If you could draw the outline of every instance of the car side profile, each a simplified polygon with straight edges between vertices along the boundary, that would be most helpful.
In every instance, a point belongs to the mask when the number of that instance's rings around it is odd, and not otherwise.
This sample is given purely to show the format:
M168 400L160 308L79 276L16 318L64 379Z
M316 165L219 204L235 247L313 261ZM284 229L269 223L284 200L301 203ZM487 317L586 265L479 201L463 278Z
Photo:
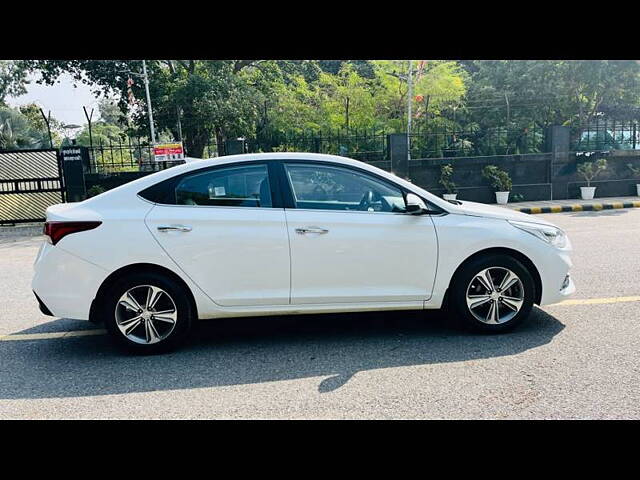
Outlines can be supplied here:
M282 314L449 308L455 318L477 331L494 332L508 331L525 320L534 304L543 305L561 301L576 291L569 273L571 244L563 231L546 221L508 209L464 201L448 202L393 174L359 161L330 155L283 152L238 155L198 161L157 172L81 202L55 205L47 209L46 238L36 258L32 287L44 314L103 322L115 341L136 352L153 353L176 347L197 319Z

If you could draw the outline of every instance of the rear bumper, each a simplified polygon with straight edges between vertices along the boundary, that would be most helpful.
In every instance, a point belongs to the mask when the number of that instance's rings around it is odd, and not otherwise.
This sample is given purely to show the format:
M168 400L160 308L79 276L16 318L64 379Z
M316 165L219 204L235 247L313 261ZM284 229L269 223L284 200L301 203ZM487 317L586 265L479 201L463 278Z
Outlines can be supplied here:
M38 296L35 292L36 291L33 292L39 304L40 311L45 315L50 316L54 316L53 314L44 303Z
M32 288L41 307L41 311L46 314L58 317L87 320L89 316L91 304L102 282L108 275L107 271L95 265L65 251L58 247L45 242L40 251L34 265L35 273L32 282Z

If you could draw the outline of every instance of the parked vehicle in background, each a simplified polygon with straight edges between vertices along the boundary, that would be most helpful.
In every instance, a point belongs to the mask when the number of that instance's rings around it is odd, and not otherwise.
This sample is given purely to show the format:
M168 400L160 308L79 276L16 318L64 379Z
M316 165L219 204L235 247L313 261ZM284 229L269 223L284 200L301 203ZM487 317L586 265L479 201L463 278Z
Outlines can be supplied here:
M32 286L44 314L103 322L117 343L141 353L164 351L180 343L196 319L279 314L450 308L455 318L470 328L486 332L506 332L525 320L534 304L542 305L562 301L576 290L569 275L571 246L564 232L544 220L499 207L463 201L446 201L388 172L355 160L329 155L284 152L230 156L188 163L149 175L79 203L55 205L47 210L46 239L37 256Z
M576 151L590 151L613 150L640 150L640 131L631 129L621 129L613 130L612 129L589 129L582 132L579 139L576 143L574 147Z

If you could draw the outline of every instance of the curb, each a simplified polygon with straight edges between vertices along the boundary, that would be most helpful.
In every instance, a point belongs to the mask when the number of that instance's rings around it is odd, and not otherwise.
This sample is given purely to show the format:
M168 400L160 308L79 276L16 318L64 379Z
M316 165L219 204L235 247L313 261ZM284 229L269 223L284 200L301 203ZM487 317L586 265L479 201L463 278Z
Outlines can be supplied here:
M580 204L566 205L555 205L540 207L528 207L512 208L513 210L529 214L552 213L591 211L595 211L612 209L633 208L640 208L640 201L636 201L632 202L623 202L601 203Z

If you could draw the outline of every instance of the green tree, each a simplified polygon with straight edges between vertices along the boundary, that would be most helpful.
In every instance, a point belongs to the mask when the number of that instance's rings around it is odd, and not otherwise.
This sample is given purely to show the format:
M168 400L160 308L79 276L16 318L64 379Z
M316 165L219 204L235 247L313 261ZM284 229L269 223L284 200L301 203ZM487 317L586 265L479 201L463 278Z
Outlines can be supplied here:
M214 137L219 143L229 137L253 134L258 120L259 108L264 101L265 95L273 89L272 83L285 81L295 74L308 74L314 67L314 62L224 60L220 61L178 60L152 60L147 62L150 94L152 101L155 121L159 131L168 130L174 138L178 138L178 118L181 122L183 137L188 153L193 156L201 156L205 145ZM41 83L52 84L65 72L70 73L76 81L81 81L95 86L96 93L102 93L107 96L120 95L118 105L123 114L128 114L133 123L132 134L146 134L149 130L148 117L146 111L144 86L140 77L141 61L49 60L35 60L24 63L27 67L41 73ZM128 90L127 81L130 77L135 82L131 89L137 101L133 105L128 103Z
M466 92L467 73L454 61L414 61L412 110L416 128L428 129L438 126L442 127L442 116L443 110L457 106L462 100ZM382 119L390 129L399 132L406 131L406 125L409 61L374 61L379 87L374 91L377 116ZM453 122L444 122L449 124Z
M32 135L43 148L50 146L47 126L42 114L39 106L35 102L19 106L18 108L21 114L24 115L30 127L33 132ZM63 134L62 123L53 117L51 117L49 122L51 131L51 139L54 147L60 144L63 138Z
M26 93L26 85L28 84L27 75L27 71L22 63L17 61L4 60L0 60L0 105L5 105L5 98L8 96L18 96Z
M640 65L634 61L581 60L577 61L537 60L515 61L494 60L490 61L466 61L460 62L471 76L470 88L464 110L466 123L482 129L499 126L524 129L534 126L543 127L553 124L575 125L575 136L597 115L606 109L613 111L620 108L628 109L640 104L639 80L640 76Z
M0 107L0 149L6 150L12 149L44 148L49 146L48 136L41 131L33 128L30 124L28 117L26 116L17 109L6 107Z
M321 96L321 115L324 120L323 125L329 128L365 128L372 127L375 122L375 108L374 99L369 82L358 74L354 66L345 63L337 74L321 73L318 82L318 90Z

